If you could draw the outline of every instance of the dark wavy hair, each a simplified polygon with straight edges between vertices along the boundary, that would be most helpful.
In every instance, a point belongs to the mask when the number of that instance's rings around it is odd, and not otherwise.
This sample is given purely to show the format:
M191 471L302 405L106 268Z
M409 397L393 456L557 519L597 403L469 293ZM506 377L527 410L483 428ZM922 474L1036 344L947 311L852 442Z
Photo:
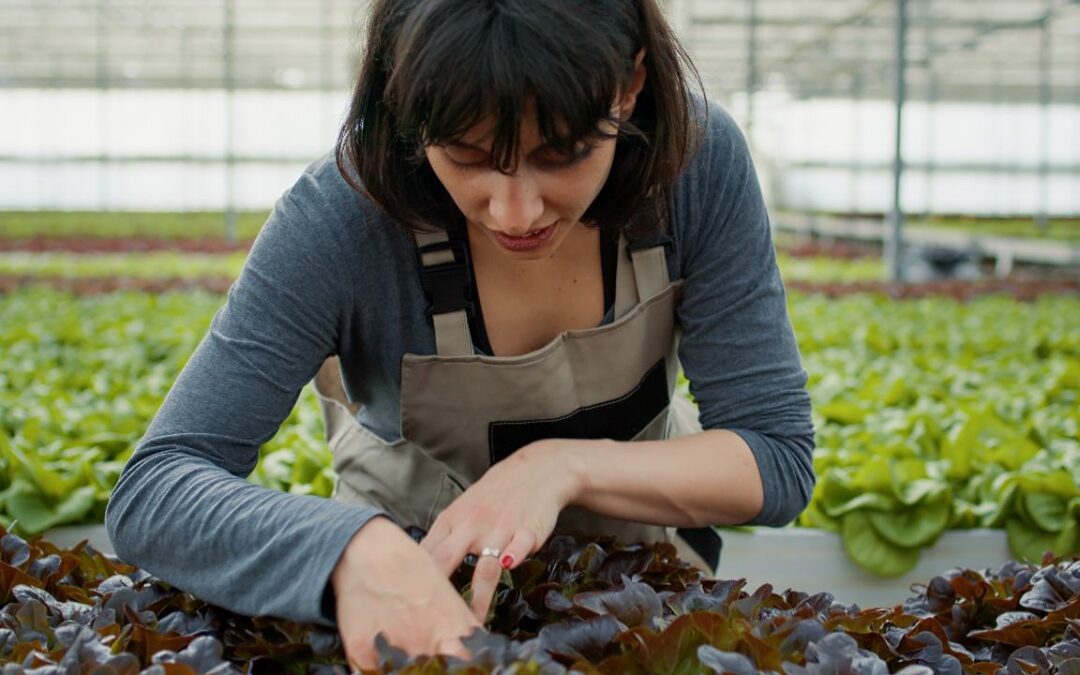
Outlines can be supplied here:
M656 0L375 0L370 16L366 45L350 107L336 144L336 162L342 175L356 191L365 194L395 220L412 229L447 229L462 216L425 158L423 147L459 139L466 131L492 114L496 122L490 163L492 169L508 172L517 157L520 123L527 105L533 105L542 140L569 157L582 140L610 137L601 130L604 122L619 124L613 166L604 186L581 219L587 225L641 237L665 228L669 193L682 167L699 146L702 130L694 114L686 76L691 73L702 90L700 75L676 38ZM629 121L612 118L616 97L631 85L636 55L645 48L646 80Z

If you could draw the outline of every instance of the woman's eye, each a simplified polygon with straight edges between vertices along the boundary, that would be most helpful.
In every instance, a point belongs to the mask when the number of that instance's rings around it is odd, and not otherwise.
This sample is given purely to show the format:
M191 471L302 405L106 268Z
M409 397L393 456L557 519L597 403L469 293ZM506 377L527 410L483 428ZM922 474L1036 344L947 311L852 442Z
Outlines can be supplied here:
M482 157L475 153L454 154L446 153L446 157L452 165L462 168L479 168L488 164L487 157Z
M454 166L461 169L479 169L487 166L488 162L486 161L477 162L469 163L465 163L450 159L450 163Z
M592 144L582 144L571 154L562 153L553 149L540 155L540 161L547 166L558 167L567 167L572 166L585 159L589 156L594 148Z

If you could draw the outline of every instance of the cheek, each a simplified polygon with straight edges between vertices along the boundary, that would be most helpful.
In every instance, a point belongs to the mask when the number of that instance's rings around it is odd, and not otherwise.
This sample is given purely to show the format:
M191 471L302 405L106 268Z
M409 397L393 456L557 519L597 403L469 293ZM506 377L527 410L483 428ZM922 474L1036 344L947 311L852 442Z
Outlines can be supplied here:
M469 202L475 198L475 189L470 189L470 183L466 175L437 154L429 151L427 155L429 164L432 171L450 195L453 201L462 209L466 208Z
M433 152L430 149L425 151L428 163L436 177L445 185L450 181L450 167L446 161L437 153Z
M607 180L611 170L614 154L614 147L609 147L598 148L588 160L583 163L582 174L576 178L579 189L590 203L600 192Z

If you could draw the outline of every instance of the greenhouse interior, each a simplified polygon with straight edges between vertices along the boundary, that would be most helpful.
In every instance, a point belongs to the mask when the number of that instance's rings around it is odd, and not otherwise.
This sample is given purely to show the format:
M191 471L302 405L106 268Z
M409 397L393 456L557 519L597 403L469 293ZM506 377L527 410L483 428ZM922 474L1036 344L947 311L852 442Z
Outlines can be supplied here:
M0 0L0 617L2 673L887 673L1080 673L1080 0L82 0Z

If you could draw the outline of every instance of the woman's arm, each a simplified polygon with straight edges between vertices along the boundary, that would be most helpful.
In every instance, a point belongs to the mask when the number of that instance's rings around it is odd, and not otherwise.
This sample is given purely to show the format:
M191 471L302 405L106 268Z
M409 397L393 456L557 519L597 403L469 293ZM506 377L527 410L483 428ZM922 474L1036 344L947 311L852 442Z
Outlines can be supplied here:
M372 507L278 492L245 481L258 462L260 445L272 438L327 355L337 351L337 341L351 306L354 272L341 259L340 225L328 219L332 210L319 203L319 188L313 175L308 172L280 201L256 241L245 266L206 335L176 381L115 486L106 514L107 531L120 558L208 601L243 614L269 614L289 619L334 625L333 595L328 586L331 572L352 536L380 511Z
M620 442L608 440L590 441L545 441L565 446L537 450L563 452L563 461L572 467L574 489L571 503L602 514L635 521L682 527L703 527L713 525L743 523L753 519L761 510L763 499L762 481L750 447L738 434L722 430L709 431L661 441Z
M703 433L664 441L629 443L602 441L576 447L579 496L575 502L607 515L676 526L743 523L780 526L796 518L809 502L815 481L812 460L814 438L806 380L786 306L786 297L775 258L769 220L746 141L732 119L711 101L703 149L677 188L674 211L678 266L685 285L677 314L682 333L678 354L698 406Z

